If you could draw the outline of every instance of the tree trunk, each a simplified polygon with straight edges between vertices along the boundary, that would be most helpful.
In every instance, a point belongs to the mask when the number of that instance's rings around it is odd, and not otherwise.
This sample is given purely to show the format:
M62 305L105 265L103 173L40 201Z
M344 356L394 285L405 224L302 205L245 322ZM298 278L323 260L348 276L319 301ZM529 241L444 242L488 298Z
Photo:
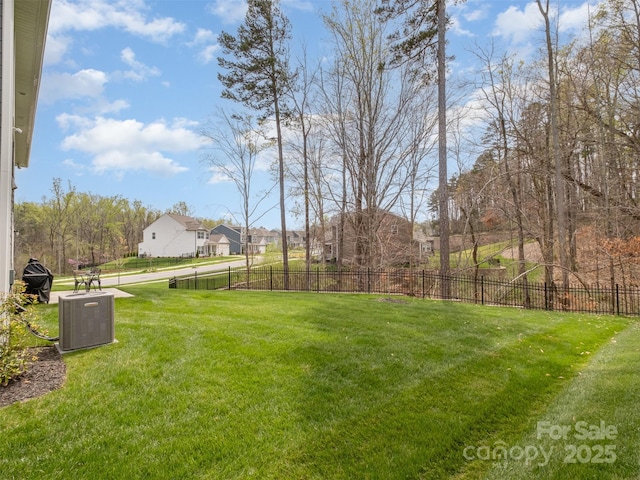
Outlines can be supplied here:
M555 184L555 194L557 218L557 232L559 256L559 262L562 269L563 288L568 288L567 236L567 230L566 223L567 219L565 183L563 172L563 168L559 140L558 113L558 105L557 83L555 69L555 58L551 35L551 29L549 17L549 0L546 0L546 9L542 7L541 0L537 0L538 5L545 22L546 47L548 56L550 119L552 139L552 151L554 162Z
M438 38L437 61L438 83L438 99L439 171L439 199L440 255L441 297L445 299L450 298L450 285L449 278L450 272L449 223L449 217L448 200L449 202L447 163L447 144L446 140L447 132L446 99L446 23L445 0L438 0Z

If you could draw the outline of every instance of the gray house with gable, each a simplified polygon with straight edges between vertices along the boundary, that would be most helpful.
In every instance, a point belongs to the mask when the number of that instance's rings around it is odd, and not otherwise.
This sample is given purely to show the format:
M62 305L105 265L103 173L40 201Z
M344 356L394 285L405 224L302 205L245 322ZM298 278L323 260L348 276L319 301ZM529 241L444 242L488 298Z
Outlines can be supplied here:
M261 228L249 229L249 234L248 241L250 254L264 254L268 245L278 243L280 239L280 234L278 231ZM244 227L227 225L228 224L220 224L213 228L210 233L211 235L220 234L224 235L229 241L229 254L243 254L246 241Z
M225 236L229 242L229 254L232 255L241 254L243 241L242 234L242 227L236 226L232 226L224 224L220 224L215 227L210 231L210 235L214 235L221 234Z

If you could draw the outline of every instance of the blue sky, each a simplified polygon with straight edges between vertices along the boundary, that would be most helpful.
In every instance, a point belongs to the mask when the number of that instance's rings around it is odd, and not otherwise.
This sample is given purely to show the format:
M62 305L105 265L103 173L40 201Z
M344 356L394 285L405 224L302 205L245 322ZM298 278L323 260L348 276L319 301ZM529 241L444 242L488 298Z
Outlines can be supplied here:
M66 188L69 182L79 191L105 196L118 196L164 211L179 202L185 202L197 217L220 218L239 211L239 199L231 182L222 182L203 162L203 143L199 132L218 106L230 105L220 100L221 86L217 79L219 49L216 36L223 30L233 34L244 17L245 3L241 0L53 0L38 107L29 168L17 171L16 202L41 201L44 196L50 197L53 178L60 178ZM449 52L458 56L451 66L451 77L467 74L471 57L464 51L475 43L486 44L493 39L497 44L526 58L538 49L541 33L541 17L535 2L515 0L469 0L450 9L453 21L449 36ZM332 8L329 0L281 0L282 7L293 26L293 49L305 42L311 55L326 55L327 36L318 13ZM575 32L584 25L588 10L585 1L561 0L561 28ZM256 223L271 228L279 227L279 212L275 208ZM288 228L301 227L303 220L292 217L288 219ZM267 183L269 172L259 173Z

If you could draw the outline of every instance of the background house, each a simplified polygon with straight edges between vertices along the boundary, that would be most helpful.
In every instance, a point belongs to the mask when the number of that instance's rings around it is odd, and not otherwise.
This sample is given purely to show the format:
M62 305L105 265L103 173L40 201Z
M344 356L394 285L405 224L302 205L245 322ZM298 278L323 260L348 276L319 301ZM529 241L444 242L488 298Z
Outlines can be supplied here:
M248 239L249 245L249 254L264 254L269 245L277 245L280 239L280 233L274 230L270 230L263 228L257 228L253 229L249 229L249 235ZM245 227L233 226L225 224L220 224L213 228L210 233L212 235L221 234L226 236L230 242L229 249L229 254L243 254L246 240L245 237Z
M209 238L209 231L201 222L191 217L174 214L165 214L143 230L143 240L138 247L138 256L169 257L194 256L206 254L205 244Z
M0 144L0 293L9 292L15 278L13 206L15 185L14 180L14 169L28 167L41 74L51 1L47 0L29 1L2 0L0 4Z
M292 231L288 231L287 236L287 243L290 248L298 248L305 247L306 244L305 233L304 231L294 230Z
M230 255L230 242L228 238L223 234L209 234L209 239L205 242L204 247L204 251L206 256L226 256Z
M340 243L340 215L331 218L326 234L324 253L324 260L335 262L341 254L343 264L359 264L356 255L356 242L358 235L371 259L369 266L377 267L402 266L411 262L418 263L433 253L435 246L434 239L426 236L422 231L413 232L411 223L405 218L385 210L379 210L375 212L364 211L362 214L365 219L358 232L354 213L346 213L344 219L343 241ZM342 246L342 252L338 251Z
M233 226L225 224L220 224L213 228L210 232L210 236L215 235L224 235L229 242L229 255L236 255L241 254L242 250L242 239L241 234L242 228L237 226Z
M276 230L270 230L263 228L249 229L249 236L250 248L252 248L255 253L266 253L266 250L269 245L278 245L281 238L280 232Z

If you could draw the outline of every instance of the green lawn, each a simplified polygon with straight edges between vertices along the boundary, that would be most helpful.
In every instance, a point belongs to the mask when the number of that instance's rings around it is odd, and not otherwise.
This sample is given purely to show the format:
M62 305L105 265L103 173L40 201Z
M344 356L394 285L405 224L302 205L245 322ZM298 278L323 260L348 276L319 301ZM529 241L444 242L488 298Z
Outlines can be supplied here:
M0 477L8 479L305 479L496 478L627 479L640 477L640 408L638 327L637 320L486 307L394 297L257 292L172 290L157 285L122 288L136 297L116 300L116 344L64 355L68 376L64 387L41 398L0 409ZM577 424L615 426L616 438L575 440ZM572 430L567 439L554 440L539 434L538 424ZM553 448L549 463L520 457L519 452ZM57 307L43 305L44 321L53 333L57 331ZM607 446L609 461L614 445L615 461L597 463L598 445ZM564 463L574 443L579 452L577 463ZM507 449L502 459L484 458L501 452L496 445Z

